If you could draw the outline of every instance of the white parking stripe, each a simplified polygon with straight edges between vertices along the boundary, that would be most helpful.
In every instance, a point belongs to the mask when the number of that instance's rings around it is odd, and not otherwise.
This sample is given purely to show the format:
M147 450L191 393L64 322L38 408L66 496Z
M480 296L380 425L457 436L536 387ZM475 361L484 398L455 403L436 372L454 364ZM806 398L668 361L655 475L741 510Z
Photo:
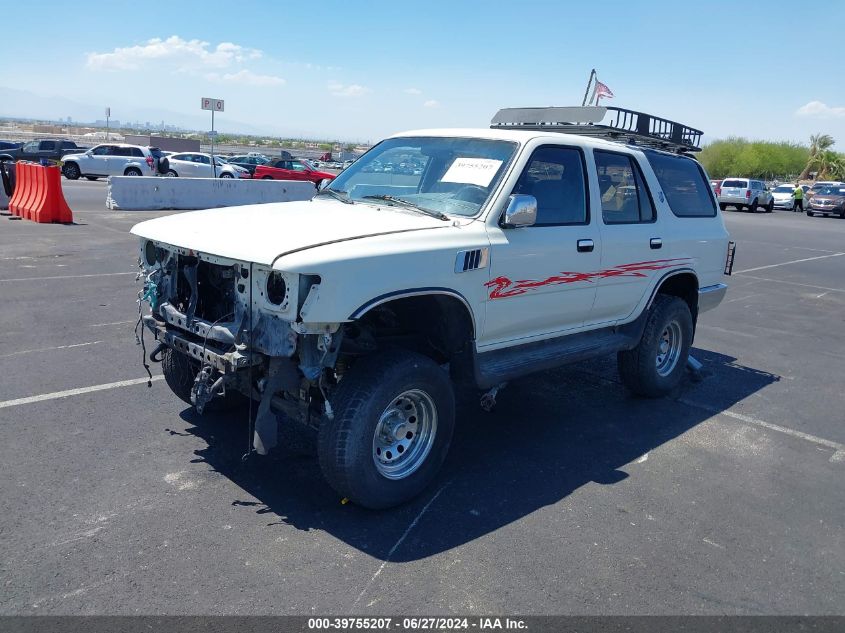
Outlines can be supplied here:
M0 401L0 409L45 401L90 393L94 392L147 383L148 378L138 378L127 380L62 391L4 401ZM164 375L156 375L151 378L152 383L163 379Z
M40 352L64 349L69 349L93 345L102 343L104 341L95 341L93 342L79 343L45 348L41 348L19 351L0 355L0 358L4 358L26 354Z
M845 445L838 442L819 437L806 433L771 423L743 414L738 413L728 410L723 410L683 398L677 401L690 406L716 415L720 414L751 424L807 441L816 444L833 449L835 452L829 461L842 461L841 455L845 453Z
M69 275L57 276L35 277L24 278L0 279L0 283L5 282L36 281L62 279L70 279L87 278L111 276L124 275L137 275L137 271L133 271L129 272L102 273L96 274Z
M776 283L792 285L834 292L845 293L845 289L832 288L810 284L808 284L783 280L778 280L769 278L765 278L751 275L746 275L750 279L759 280Z
M795 260L769 265L757 267L739 271L734 271L733 274L735 275L778 267L793 264L841 256L845 255L845 252L840 252L831 254Z
M95 324L91 324L90 327L102 327L107 326L127 324L136 323L138 319L132 319L132 320L104 323Z

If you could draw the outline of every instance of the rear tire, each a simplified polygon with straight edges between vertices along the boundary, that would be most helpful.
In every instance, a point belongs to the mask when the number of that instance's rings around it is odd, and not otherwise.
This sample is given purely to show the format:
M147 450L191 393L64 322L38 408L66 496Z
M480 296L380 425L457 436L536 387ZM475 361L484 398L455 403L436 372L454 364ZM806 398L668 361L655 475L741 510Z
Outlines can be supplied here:
M758 201L756 198L749 207L749 212L752 213L756 213L758 209Z
M728 205L721 203L720 202L719 207L722 211L725 211Z
M806 213L807 216L812 217L814 216L814 214L811 210L807 210Z
M637 395L653 398L665 396L678 386L685 369L693 336L693 324L689 306L680 298L658 293L649 312L644 330L640 341L634 349L620 352L617 356L618 370L623 383L630 391Z
M228 173L224 173L220 175L220 178L225 178L232 179L233 177L233 175Z
M81 171L79 167L76 163L65 163L62 168L62 172L66 179L71 180L78 180L81 175Z
M85 178L90 181L97 181L99 177L95 176L86 176Z
M416 496L431 483L442 465L450 445L455 420L455 398L451 381L447 373L430 358L404 350L391 350L359 360L341 380L333 397L334 419L322 421L318 436L318 456L321 469L328 483L342 496L366 508L381 509L398 505Z
M772 213L774 209L774 204L773 200L766 205L765 210L766 213Z
M260 179L268 180L272 180L272 177L270 176L264 176Z
M124 173L124 176L129 176L138 177L142 176L142 172L138 169L133 167L131 168L127 168Z
M737 204L738 205L734 205L736 209L736 210L741 212L743 209L743 205Z
M173 170L168 170L165 175L167 177L178 177L178 173Z

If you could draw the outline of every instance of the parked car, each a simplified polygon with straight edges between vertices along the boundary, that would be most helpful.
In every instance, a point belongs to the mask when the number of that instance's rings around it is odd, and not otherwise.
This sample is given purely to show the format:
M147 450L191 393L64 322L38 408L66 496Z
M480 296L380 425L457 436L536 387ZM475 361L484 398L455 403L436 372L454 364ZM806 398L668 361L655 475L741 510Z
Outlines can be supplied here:
M654 398L673 392L683 378L698 316L722 302L733 250L703 167L689 156L647 147L574 134L581 128L562 124L529 130L510 127L402 133L381 142L308 201L261 205L247 215L239 208L198 211L150 220L133 227L147 281L141 295L149 303L142 320L158 341L164 379L175 395L201 412L207 406L229 407L239 392L258 401L251 446L262 456L279 443L279 436L308 438L326 480L340 496L368 508L387 508L409 500L429 486L446 458L456 421L456 384L484 389L481 405L491 408L503 384L525 375L593 357L616 356L622 383L633 393ZM399 154L414 154L426 169L398 185L366 168L369 163ZM643 139L665 149L665 137ZM515 121L507 112L499 120Z
M73 153L85 152L89 148L78 146L75 142L61 139L41 139L28 142L16 148L9 148L2 150L2 153L11 156L12 160L30 161L35 162L48 161L52 163L57 163L62 160L65 155Z
M301 159L280 159L264 165L257 165L254 174L255 179L304 180L312 182L316 185L323 179L334 179L337 175L315 169L307 160Z
M248 170L251 175L254 174L256 166L266 164L270 162L270 159L262 155L253 153L246 155L238 155L230 157L226 160L229 164L238 166Z
M216 172L216 177L223 178L251 178L248 170L235 164L224 163L219 160L215 160L214 171L212 167L211 155L206 153L185 152L173 154L168 157L168 168L164 175L172 177L212 178Z
M813 184L805 194L805 207L807 206L814 196L820 190L829 187L834 186L839 186L845 184L839 181L818 181L813 183Z
M724 181L720 179L711 179L710 182L711 187L717 197L719 196L720 192L721 183Z
M845 219L845 185L832 185L824 187L820 187L812 198L807 207L806 214L811 217L817 214L821 214L827 216L834 214L839 215L839 217Z
M772 194L763 182L759 180L743 178L727 178L722 181L718 198L720 209L724 210L729 206L733 206L740 211L746 208L753 213L760 208L770 213L774 210L774 200Z
M63 158L62 174L69 180L76 180L82 177L92 180L96 180L100 177L117 176L153 176L159 174L159 170L166 167L166 159L163 152L158 148L127 144L103 144L94 147L84 153L70 154Z
M794 192L797 185L788 183L786 184L781 184L772 189L772 194L775 208L781 208L795 211L796 206L794 196Z

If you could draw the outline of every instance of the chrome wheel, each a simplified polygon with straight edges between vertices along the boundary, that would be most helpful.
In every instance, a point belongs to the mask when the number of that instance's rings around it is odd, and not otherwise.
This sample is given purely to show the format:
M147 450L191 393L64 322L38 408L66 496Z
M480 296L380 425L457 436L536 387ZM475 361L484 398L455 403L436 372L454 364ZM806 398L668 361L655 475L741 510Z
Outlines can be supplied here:
M421 466L430 453L437 430L437 409L431 396L422 390L408 390L396 397L381 415L375 429L373 440L373 459L378 472L386 478L394 480L402 479L409 476Z
M676 321L671 321L664 329L660 337L656 359L656 366L657 372L662 378L671 374L678 362L681 352L683 341L680 324Z

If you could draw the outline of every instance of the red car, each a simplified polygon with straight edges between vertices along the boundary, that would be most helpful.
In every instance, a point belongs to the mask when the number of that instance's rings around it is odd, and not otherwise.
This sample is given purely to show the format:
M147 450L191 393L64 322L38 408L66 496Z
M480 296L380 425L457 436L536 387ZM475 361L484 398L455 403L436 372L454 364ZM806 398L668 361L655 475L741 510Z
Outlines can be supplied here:
M315 169L312 165L305 160L299 159L281 159L274 160L264 165L257 165L253 177L255 179L266 179L295 180L300 181L305 180L313 182L316 186L322 179L335 179L335 174L319 171Z

